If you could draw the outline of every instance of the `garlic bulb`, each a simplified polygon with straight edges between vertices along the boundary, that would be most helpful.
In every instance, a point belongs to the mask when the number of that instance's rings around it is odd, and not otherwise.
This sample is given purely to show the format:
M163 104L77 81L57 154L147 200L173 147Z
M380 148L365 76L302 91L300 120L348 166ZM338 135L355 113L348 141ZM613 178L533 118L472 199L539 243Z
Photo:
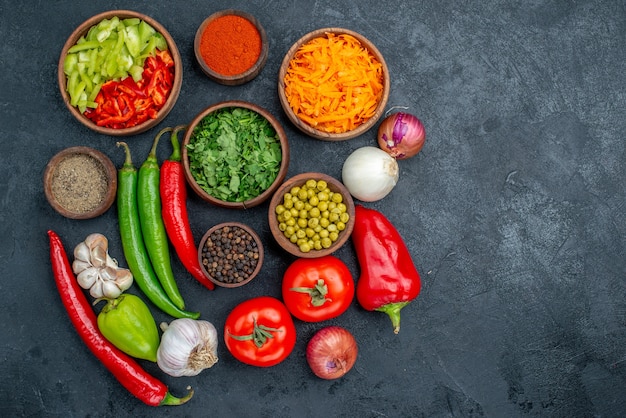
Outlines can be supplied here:
M196 376L204 369L212 367L218 360L217 354L218 340L217 330L213 324L207 321L183 318L173 320L170 324L162 323L161 328L163 332L157 354L157 364L161 370L171 376L177 377L184 376Z
M342 170L342 181L345 186L353 197L365 202L371 202L380 200L389 194L396 184L399 178L399 167L395 158L379 148L370 146L367 146L356 149L345 161Z
M91 296L97 299L102 297L110 299L115 299L131 286L133 282L133 276L129 269L120 268L115 260L108 255L108 240L104 235L96 233L92 233L85 240L77 245L74 250L74 260L72 266L74 272L77 276L77 281L82 288L89 290Z

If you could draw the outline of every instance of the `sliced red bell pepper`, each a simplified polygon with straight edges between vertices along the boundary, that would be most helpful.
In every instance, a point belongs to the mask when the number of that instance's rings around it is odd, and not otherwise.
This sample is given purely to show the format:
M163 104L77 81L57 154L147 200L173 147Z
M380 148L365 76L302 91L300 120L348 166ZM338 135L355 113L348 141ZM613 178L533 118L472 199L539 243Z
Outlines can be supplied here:
M122 80L112 80L104 83L94 101L98 107L86 110L85 115L98 125L115 129L132 127L142 123L149 119L156 118L160 109L164 106L172 89L174 73L174 62L169 52L157 50L155 56L148 57L144 63L144 69L141 80L135 82L131 76L127 77Z

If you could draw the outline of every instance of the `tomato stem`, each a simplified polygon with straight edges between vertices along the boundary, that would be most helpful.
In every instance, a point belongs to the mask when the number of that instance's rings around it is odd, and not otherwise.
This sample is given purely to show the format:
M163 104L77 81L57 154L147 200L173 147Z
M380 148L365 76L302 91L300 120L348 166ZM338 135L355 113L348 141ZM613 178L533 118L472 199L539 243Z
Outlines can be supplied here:
M331 299L325 297L328 293L328 288L323 279L318 279L318 280L314 287L295 287L289 289L292 291L309 294L311 300L311 304L316 307L322 306L325 302L331 302Z
M234 335L229 333L229 336L234 339L240 341L244 341L253 340L255 345L259 348L263 346L267 341L268 338L274 338L274 335L270 332L281 332L281 330L277 328L273 328L262 325L258 325L256 317L254 319L253 333L249 334L240 336Z

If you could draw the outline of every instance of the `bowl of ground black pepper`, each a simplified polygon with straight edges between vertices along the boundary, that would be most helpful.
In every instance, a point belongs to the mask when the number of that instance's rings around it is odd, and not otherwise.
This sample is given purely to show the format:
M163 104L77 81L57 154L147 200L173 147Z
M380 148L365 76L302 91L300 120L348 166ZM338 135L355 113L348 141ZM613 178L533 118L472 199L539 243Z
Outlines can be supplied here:
M220 287L233 288L242 286L250 282L260 271L264 257L264 251L262 243L256 232L245 224L237 222L226 222L215 225L207 231L201 240L198 249L198 255L201 268L207 278Z
M90 219L101 215L109 209L115 201L117 188L117 171L111 160L104 153L89 147L77 146L64 149L51 158L45 169L43 179L45 195L50 205L60 214L71 219Z
M255 17L243 11L229 9L216 12L204 20L197 30L194 42L194 50L196 58L203 72L213 81L226 85L240 85L252 80L258 75L266 63L269 48L266 33L263 27Z

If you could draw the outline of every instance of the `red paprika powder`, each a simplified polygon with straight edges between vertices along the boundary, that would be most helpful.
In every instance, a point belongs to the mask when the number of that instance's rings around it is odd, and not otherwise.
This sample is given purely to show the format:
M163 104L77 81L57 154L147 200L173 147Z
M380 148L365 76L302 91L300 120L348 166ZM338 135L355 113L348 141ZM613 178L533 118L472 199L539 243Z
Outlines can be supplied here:
M200 52L203 59L210 69L222 75L231 76L243 73L252 67L258 61L262 48L261 36L254 24L244 17L237 15L224 15L209 22L202 33L200 44Z

